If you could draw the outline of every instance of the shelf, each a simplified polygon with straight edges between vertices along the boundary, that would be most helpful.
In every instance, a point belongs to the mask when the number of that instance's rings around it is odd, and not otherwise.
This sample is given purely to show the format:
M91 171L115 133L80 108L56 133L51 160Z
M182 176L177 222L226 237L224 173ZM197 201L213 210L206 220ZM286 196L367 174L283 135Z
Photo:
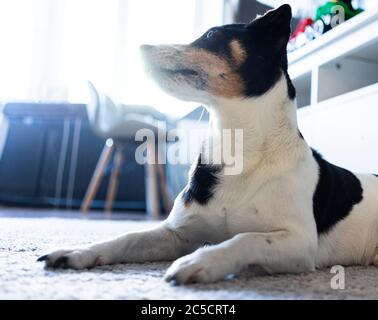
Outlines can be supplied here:
M357 101L358 101L363 97L367 96L378 95L378 83L372 85L340 95L336 97L331 98L321 102L315 105L309 105L305 106L299 110L298 109L298 114L303 115L310 113L310 112L326 108L332 106L338 105L342 107L343 105ZM375 105L377 104L373 103Z
M348 54L361 54L366 58L377 62L378 56L373 54L378 47L377 39L378 27L378 8L373 10L364 12L347 21L301 48L293 52L288 55L289 67L289 72L292 78L294 79L312 71L315 68ZM361 53L361 49L373 43L371 52L365 51Z
M378 8L364 12L340 25L311 42L305 46L288 55L289 65L289 73L297 90L297 100L299 109L309 105L314 106L322 102L341 95L378 83Z
M356 56L350 56L348 55L328 63L319 67L317 83L318 81L317 95L315 103L324 101L337 96L362 88L372 85L378 82L378 62L361 58ZM378 49L376 52L378 58Z
M378 153L375 147L378 143L377 125L378 111L377 105L378 97L378 83L350 92L298 110L298 117L299 127L307 142L313 147L321 152L325 158L335 164L357 172L371 172L378 173Z

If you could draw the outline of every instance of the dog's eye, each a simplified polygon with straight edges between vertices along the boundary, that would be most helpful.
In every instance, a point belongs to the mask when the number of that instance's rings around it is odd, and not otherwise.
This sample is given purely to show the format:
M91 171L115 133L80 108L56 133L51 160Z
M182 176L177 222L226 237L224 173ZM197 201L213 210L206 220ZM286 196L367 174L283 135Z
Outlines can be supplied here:
M213 35L217 32L213 30L211 31L209 31L207 35L208 40L209 39L213 37Z

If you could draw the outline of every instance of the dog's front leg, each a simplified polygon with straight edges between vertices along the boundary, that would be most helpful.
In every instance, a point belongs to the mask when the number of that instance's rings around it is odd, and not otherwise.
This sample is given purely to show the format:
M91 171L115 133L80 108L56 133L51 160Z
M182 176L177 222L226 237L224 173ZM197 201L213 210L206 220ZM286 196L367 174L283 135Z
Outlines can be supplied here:
M267 271L273 273L295 273L315 270L315 265L316 243L307 237L298 233L287 231L278 231L269 233L246 233L237 235L231 239L214 246L206 247L199 249L193 253L183 257L174 262L167 272L165 278L168 281L175 281L178 283L190 283L194 282L205 283L224 279L226 276L237 273L242 269L250 265L258 265L262 267Z
M140 232L130 233L116 239L96 244L81 248L76 248L64 250L57 250L38 259L40 261L45 261L48 267L57 268L63 268L84 269L102 265L133 262L140 262L173 260L191 252L197 248L193 242L186 238L184 234L179 233L171 228L164 222L156 228Z

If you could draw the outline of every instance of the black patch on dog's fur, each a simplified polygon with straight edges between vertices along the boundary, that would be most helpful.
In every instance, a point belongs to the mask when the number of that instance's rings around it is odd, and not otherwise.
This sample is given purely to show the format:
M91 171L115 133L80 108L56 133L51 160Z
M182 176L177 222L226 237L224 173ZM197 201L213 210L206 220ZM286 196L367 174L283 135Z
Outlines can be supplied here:
M355 205L362 201L363 197L363 190L359 179L352 173L345 169L336 166L324 160L320 154L316 151L312 149L313 155L319 166L319 180L313 199L313 205L314 215L317 227L318 234L322 234L327 232L340 221L347 217Z
M376 176L378 179L378 175L373 175Z
M219 182L219 174L223 167L209 164L202 164L201 162L202 156L200 155L197 165L193 173L189 179L189 182L183 194L183 198L185 205L189 205L193 201L194 201L201 205L206 205L214 195L214 190L216 186Z
M264 94L274 86L283 74L287 81L289 98L293 100L296 96L296 92L288 73L287 46L291 31L290 23L292 17L290 5L284 5L276 10L270 11L265 15L256 19L248 24L231 24L211 29L200 38L191 44L191 46L206 50L215 54L233 63L232 53L229 44L234 40L238 41L247 54L246 61L238 67L238 72L245 84L245 96L248 97L260 96Z

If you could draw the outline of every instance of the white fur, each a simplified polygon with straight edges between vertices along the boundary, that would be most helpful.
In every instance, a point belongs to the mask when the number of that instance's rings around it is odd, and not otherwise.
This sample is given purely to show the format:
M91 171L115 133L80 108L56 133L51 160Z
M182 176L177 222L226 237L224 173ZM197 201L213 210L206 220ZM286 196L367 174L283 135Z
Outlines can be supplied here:
M167 281L174 279L180 283L218 281L250 265L258 265L272 273L313 271L317 267L339 264L365 264L378 263L377 253L378 235L378 179L372 176L359 176L364 190L364 198L343 221L339 222L330 232L318 238L313 212L313 196L317 185L319 168L306 142L298 136L296 113L296 103L287 98L287 81L283 78L266 94L254 99L236 100L214 99L211 108L211 126L210 131L216 142L222 129L244 129L244 169L241 175L223 176L215 192L214 197L205 207L194 203L185 208L181 194L177 198L169 218L154 230L128 234L120 238L81 249L55 252L50 255L47 264L52 266L59 257L71 255L66 266L81 269L103 264L165 260L176 260L168 270L166 276ZM214 245L200 248L206 241Z

